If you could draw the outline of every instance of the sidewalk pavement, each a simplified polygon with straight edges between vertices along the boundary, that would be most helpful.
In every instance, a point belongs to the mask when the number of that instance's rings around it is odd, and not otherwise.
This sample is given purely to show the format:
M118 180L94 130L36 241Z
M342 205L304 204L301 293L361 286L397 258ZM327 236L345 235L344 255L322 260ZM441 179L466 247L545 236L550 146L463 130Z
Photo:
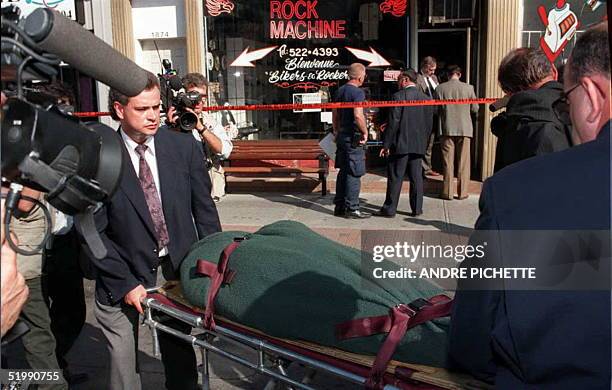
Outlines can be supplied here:
M409 208L407 196L402 196L398 215L393 219L371 217L365 220L349 220L333 216L333 194L322 197L318 194L229 194L218 203L218 210L224 230L237 230L254 231L266 224L285 219L299 221L332 239L354 247L360 247L360 231L364 229L405 230L439 230L468 236L478 215L478 196L473 195L465 200L446 201L429 197L424 198L424 214L418 218L408 217ZM85 383L75 386L74 390L108 390L108 353L104 347L105 341L93 315L93 282L86 281L86 298L88 303L87 322L77 342L69 354L69 361L73 372L86 372L90 379ZM223 390L236 389L262 389L267 382L265 378L224 358L211 354L211 388ZM161 361L153 356L151 339L149 330L143 326L140 330L139 356L143 378L143 389L164 389L164 376ZM325 375L316 375L312 386L323 388L348 389L356 387ZM361 195L363 207L373 212L384 202L384 194L365 194ZM235 352L239 351L250 360L256 358L256 354L249 349L233 346L223 346ZM297 372L301 372L301 367L291 367Z

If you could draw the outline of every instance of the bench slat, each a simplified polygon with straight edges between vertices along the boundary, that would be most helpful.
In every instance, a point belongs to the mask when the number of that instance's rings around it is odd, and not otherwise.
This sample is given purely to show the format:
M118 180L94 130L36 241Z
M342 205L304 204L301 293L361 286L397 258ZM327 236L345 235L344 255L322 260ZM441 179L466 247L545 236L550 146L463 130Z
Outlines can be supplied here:
M278 167L225 167L224 169L225 173L316 173L327 172L327 169L323 168L312 168L306 167L300 168Z
M229 158L229 164L233 161L254 161L248 165L257 164L257 161L276 160L302 160L319 161L319 168L311 167L244 166L230 166L224 167L226 176L233 174L290 174L315 173L319 175L319 179L322 183L322 192L324 196L327 192L326 179L328 172L328 164L329 158L320 147L317 140L287 140L283 141L275 140L264 140L260 141L234 141L234 147Z
M308 154L294 153L273 154L269 153L242 153L230 156L230 161L243 160L315 160L319 161L319 155ZM324 156L324 160L328 160L328 156Z

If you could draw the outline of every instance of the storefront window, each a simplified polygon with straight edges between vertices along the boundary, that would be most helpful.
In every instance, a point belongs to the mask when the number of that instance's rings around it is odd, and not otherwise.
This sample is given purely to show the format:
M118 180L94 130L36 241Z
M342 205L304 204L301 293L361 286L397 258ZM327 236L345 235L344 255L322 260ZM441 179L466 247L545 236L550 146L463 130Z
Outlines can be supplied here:
M207 71L216 105L269 104L301 102L326 102L338 87L347 81L347 66L358 61L368 65L368 78L364 86L369 100L388 99L395 90L395 82L384 80L385 70L406 68L408 52L408 2L404 0L388 0L383 2L318 0L310 1L254 1L206 0L204 28L206 43ZM331 114L316 109L306 112L278 111L253 111L224 113L224 120L231 119L240 125L252 121L260 130L259 139L283 139L320 138L331 126Z

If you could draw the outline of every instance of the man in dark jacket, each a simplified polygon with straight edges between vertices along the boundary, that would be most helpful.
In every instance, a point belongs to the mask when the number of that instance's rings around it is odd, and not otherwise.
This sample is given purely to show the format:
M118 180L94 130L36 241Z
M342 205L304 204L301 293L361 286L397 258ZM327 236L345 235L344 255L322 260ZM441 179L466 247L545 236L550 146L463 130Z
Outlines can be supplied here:
M525 283L515 278L501 281L499 288L468 290L472 282L465 280L460 281L453 308L449 349L451 364L479 378L494 383L496 389L567 390L572 389L610 389L611 378L610 213L610 63L607 21L584 32L578 40L566 67L562 103L569 104L571 120L580 145L560 152L525 160L503 170L485 182L480 201L481 214L476 224L477 233L492 231L491 237L500 237L503 241L497 250L487 249L485 258L467 260L461 265L479 267L503 263L503 267L535 266L537 279L530 281L535 288L525 289Z
M129 97L112 88L109 93L109 105L112 117L122 123L117 135L123 142L123 173L118 189L108 204L96 213L96 223L108 254L102 259L91 258L97 270L94 314L107 341L110 358L110 389L138 390L142 388L139 368L137 363L138 329L138 314L143 314L142 301L147 295L146 289L158 285L166 280L177 280L180 264L194 242L221 230L218 214L211 196L211 182L205 169L202 149L191 134L183 134L159 127L160 93L157 78L149 73L147 86L139 95ZM193 390L197 388L197 362L192 346L162 332L159 336L167 390ZM183 333L191 331L190 326L175 319L163 319L164 324Z
M504 92L510 96L505 112L495 117L491 123L492 133L498 137L494 171L498 171L506 166L527 158L566 149L572 145L569 121L565 120L566 115L561 118L553 111L552 104L562 96L563 86L557 80L557 71L541 50L532 48L519 48L513 50L505 56L499 67L498 74L498 80Z
M383 148L380 153L381 157L388 157L387 166L387 187L385 203L376 216L391 217L395 216L404 176L407 169L410 182L410 204L413 216L422 215L423 191L422 160L427 148L433 117L433 106L410 106L402 107L396 106L391 109L388 128L385 133ZM417 74L414 70L410 69L401 74L398 80L399 91L393 95L393 101L418 100L426 100L430 98L416 88Z

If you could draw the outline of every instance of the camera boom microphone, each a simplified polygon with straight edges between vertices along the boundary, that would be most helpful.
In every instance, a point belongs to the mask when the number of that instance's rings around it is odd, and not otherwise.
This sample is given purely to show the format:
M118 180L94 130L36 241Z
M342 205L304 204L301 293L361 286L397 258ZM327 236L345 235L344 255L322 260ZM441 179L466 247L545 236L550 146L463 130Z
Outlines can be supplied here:
M57 56L82 72L102 82L128 96L135 96L144 90L147 82L147 72L77 23L47 8L38 8L26 18L24 28L27 34L43 49Z
M497 100L489 105L489 109L491 112L495 112L501 109L506 107L510 99L510 95L505 95L505 96Z

